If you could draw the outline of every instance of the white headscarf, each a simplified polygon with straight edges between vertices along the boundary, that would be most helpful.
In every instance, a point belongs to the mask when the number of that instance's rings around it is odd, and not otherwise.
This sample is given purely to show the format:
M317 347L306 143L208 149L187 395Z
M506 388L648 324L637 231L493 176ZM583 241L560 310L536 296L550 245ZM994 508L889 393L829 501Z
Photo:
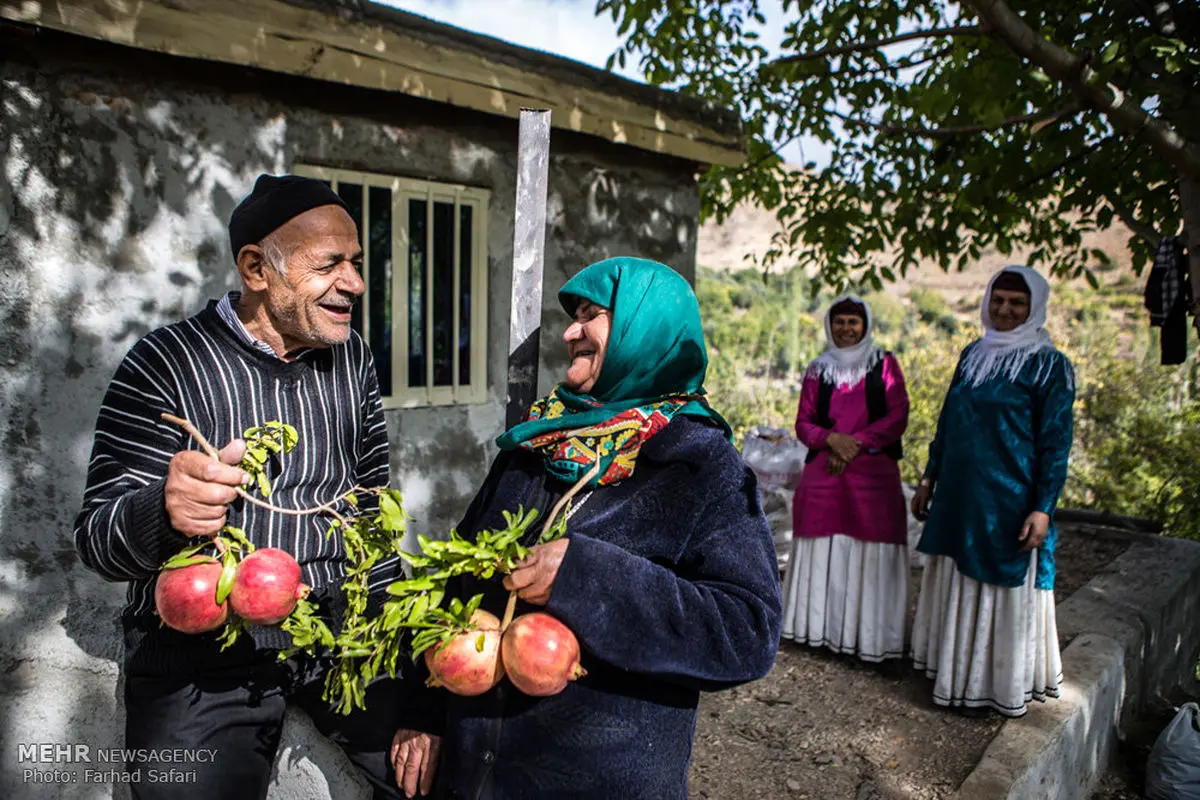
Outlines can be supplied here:
M1050 288L1045 278L1028 266L1012 265L998 271L989 281L981 309L981 318L985 333L969 351L963 361L963 378L970 386L979 386L993 376L1001 375L1014 382L1028 360L1041 349L1054 348L1046 328L1047 304ZM1026 321L1009 332L996 331L989 312L989 307L993 286L1001 273L1012 272L1021 276L1030 289L1030 312ZM1039 381L1045 377L1039 373L1034 380Z
M825 315L824 324L827 346L825 352L810 363L808 372L837 387L852 387L858 384L883 357L883 350L872 342L872 318L869 306L860 298L850 295L844 295L835 299ZM840 348L835 344L831 328L832 309L845 300L849 300L862 306L866 315L865 330L862 339L852 347Z

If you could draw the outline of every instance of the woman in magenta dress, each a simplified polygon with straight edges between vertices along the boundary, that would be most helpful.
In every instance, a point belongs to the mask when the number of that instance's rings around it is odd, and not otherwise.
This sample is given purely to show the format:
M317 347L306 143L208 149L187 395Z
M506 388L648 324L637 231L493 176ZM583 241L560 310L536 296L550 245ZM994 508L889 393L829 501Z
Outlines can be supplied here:
M793 551L785 581L783 636L800 643L827 648L873 662L903 656L909 573L905 503L897 461L901 457L900 440L907 426L909 406L903 375L895 357L872 343L870 310L861 299L847 295L836 300L824 319L828 349L810 365L803 382L796 424L797 437L809 448L809 459L795 493Z

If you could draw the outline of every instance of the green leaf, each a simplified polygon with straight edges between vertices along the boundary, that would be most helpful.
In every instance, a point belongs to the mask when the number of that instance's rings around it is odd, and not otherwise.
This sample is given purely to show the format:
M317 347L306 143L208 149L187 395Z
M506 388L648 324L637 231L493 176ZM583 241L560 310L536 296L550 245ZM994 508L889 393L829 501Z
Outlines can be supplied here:
M245 622L240 618L235 616L231 616L225 626L217 640L221 644L220 651L223 652L234 644L239 639L241 634L245 629Z
M259 472L256 476L257 483L260 493L265 497L270 497L271 493L271 484L264 472Z
M419 623L424 617L430 606L429 596L426 594L418 597L406 621L409 625Z
M197 564L217 562L217 559L212 556L206 555L183 556L177 555L163 564L161 570L168 570L179 569Z
M256 548L246 535L242 529L237 527L227 525L222 528L222 535L236 543L247 552L251 552Z
M396 596L402 596L418 592L428 591L434 588L436 584L430 578L416 578L412 579L394 582L389 585L386 590L390 594Z
M435 609L440 605L444 598L445 594L444 583L436 586L427 594L429 608Z
M223 568L218 580L216 589L215 602L219 605L223 604L229 596L237 572L238 562L236 558L231 552L227 552L223 558Z
M476 651L482 653L484 650L486 642L486 635L484 632L480 632L476 638L475 643L475 647Z
M434 560L422 555L418 555L406 552L400 552L400 557L416 568L422 568L430 566Z
M202 550L211 546L211 542L206 541L196 545L187 547L178 552L164 563L160 569L168 568L166 565L176 560L180 560L185 559L198 553Z
M392 494L388 492L380 493L379 502L380 515L384 526L389 531L399 532L405 530L405 520L402 508L396 501Z

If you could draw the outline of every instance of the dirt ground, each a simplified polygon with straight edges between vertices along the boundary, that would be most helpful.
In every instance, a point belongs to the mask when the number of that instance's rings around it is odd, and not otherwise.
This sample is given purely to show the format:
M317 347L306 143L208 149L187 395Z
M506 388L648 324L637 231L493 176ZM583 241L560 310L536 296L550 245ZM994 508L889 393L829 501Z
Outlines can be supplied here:
M969 774L1001 726L1002 718L992 713L977 719L932 705L932 682L908 664L870 665L826 651L783 642L772 672L759 682L702 697L690 783L691 797L715 800L762 797L868 800L947 798ZM1124 544L1089 535L1086 529L1062 530L1056 593L1061 601L1101 571L1126 548ZM1115 774L1105 778L1113 792L1125 791L1133 782L1125 775ZM1105 800L1124 800L1137 794L1097 794ZM914 570L913 597L920 573Z

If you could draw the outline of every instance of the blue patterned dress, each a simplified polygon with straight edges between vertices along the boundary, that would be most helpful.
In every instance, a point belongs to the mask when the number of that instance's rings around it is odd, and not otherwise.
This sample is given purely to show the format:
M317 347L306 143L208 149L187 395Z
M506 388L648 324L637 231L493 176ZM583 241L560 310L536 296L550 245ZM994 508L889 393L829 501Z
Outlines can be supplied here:
M1016 587L1024 584L1030 563L1029 551L1022 551L1019 537L1026 517L1036 509L1052 516L1048 534L1038 553L1035 589L1053 589L1057 532L1052 517L1066 479L1073 434L1074 371L1067 357L1054 348L1043 348L1028 359L1014 381L998 375L973 388L963 378L963 361L977 344L971 344L962 354L940 415L925 474L934 484L934 494L918 550L924 554L953 557L960 573L981 582L1003 587Z

